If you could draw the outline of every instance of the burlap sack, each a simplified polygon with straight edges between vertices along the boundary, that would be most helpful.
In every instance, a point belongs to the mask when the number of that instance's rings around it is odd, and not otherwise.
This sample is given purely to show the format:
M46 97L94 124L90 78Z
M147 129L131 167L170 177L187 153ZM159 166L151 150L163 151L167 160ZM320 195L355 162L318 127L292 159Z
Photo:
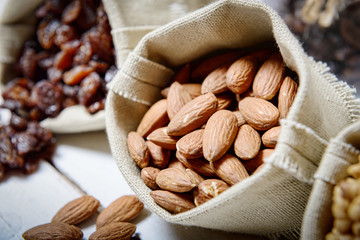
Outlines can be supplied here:
M257 1L230 1L222 0L166 25L144 36L129 56L111 84L106 104L106 129L112 153L121 172L130 186L149 209L167 221L174 223L253 234L267 235L273 237L285 236L291 238L299 237L303 214L312 185L313 177L329 139L336 135L338 131L358 118L358 106L354 101L351 89L344 83L337 81L324 64L316 62L305 54L299 43L291 33L281 18L269 7ZM160 99L160 90L168 84L173 74L172 67L180 65L219 49L255 46L271 39L276 42L288 67L297 72L300 80L299 90L287 119L281 122L283 128L274 154L269 158L260 172L233 186L219 196L194 209L184 213L173 215L157 205L149 195L150 190L142 181L139 169L133 161L127 149L126 141L128 132L136 129L140 120L151 104Z
M301 239L306 240L311 240L324 239L325 235L331 231L333 219L331 212L332 193L334 185L347 176L346 170L349 165L358 162L358 157L360 153L360 122L359 121L350 125L344 129L335 137L331 139L328 145L317 170L314 177L315 179L314 183L305 212L303 221Z
M207 4L214 0L192 0L180 1L162 0L154 2L143 0L134 1L128 0L103 0L104 6L107 13L112 30L113 41L116 52L117 66L120 68L130 50L134 48L142 36L160 26L184 15ZM43 0L5 0L0 2L0 94L5 83L13 77L11 65L15 62L25 40L32 36L35 30L35 25L34 10ZM42 126L51 130L56 133L65 133L101 130L105 129L105 111L100 111L95 114L89 114L83 106L77 105L63 110L58 117L45 119L41 123ZM0 95L0 104L2 100Z

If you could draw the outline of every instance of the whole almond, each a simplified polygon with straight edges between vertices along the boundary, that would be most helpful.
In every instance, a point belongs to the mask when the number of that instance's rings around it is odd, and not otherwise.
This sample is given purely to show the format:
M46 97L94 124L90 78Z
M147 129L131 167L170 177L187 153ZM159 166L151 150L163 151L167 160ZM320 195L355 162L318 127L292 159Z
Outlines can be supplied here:
M237 156L242 159L245 160L251 159L255 157L258 153L260 149L261 145L261 141L260 134L253 128L249 125L245 124L240 127L235 140L234 143L234 151L236 155Z
M207 76L214 70L220 66L224 64L233 62L242 55L243 55L243 51L239 50L241 51L232 51L224 53L217 54L214 56L209 57L203 60L202 61L199 65L194 68L191 73L191 79L195 81L201 81Z
M238 105L240 111L247 123L255 129L258 130L265 130L269 129L277 123L280 115L278 109L270 102L260 98L254 97L246 97L240 101Z
M211 92L215 94L221 93L227 91L228 89L227 85L226 84L226 74L228 69L228 65L223 65L219 67L218 67L207 76L202 83L201 88L201 93L203 94Z
M215 176L215 172L214 171L211 167L209 162L203 158L193 159L187 159L183 156L177 151L176 154L177 159L186 167L191 169L200 174L206 176Z
M284 80L281 86L279 91L278 102L278 108L280 113L280 117L281 119L286 118L290 108L291 107L296 95L298 86L296 82L291 78L287 76Z
M133 131L128 134L127 143L128 149L132 158L137 165L141 168L148 166L150 158L148 148L146 144L145 145L145 141L139 133Z
M201 175L189 168L186 168L186 172L189 176L191 180L191 182L197 186L203 181L204 181L204 179Z
M160 171L160 169L152 167L146 167L141 170L141 177L144 182L149 188L154 189L152 190L158 189L158 185L156 183L156 178L158 174Z
M168 169L164 169L159 172L156 178L156 183L161 189L180 193L191 191L195 186L196 185L192 183L190 178L186 172L177 168L166 168Z
M115 222L104 226L98 229L93 233L90 235L89 240L127 240L131 239L132 236L136 230L136 225L126 222Z
M254 173L258 167L259 168L263 164L265 159L269 157L274 151L274 149L263 149L265 150L261 150L256 157L250 160L244 161L243 160L243 164L248 171L250 173Z
M192 99L189 93L181 84L177 82L173 82L170 87L169 92L167 98L167 111L169 119L171 120L182 107L187 103L192 100Z
M216 95L216 96L218 100L218 104L217 111L221 110L226 109L231 105L235 98L234 99L234 94L229 91L228 92L224 92Z
M167 113L167 100L165 99L161 99L152 105L149 109L145 114L141 120L136 131L143 137L145 137L151 132L156 129L164 126L168 124L169 120Z
M233 185L243 180L249 176L244 166L239 159L238 159L230 154L225 154L223 157L213 163L213 168L217 176L219 176L219 177L230 185Z
M146 145L147 145L150 156L150 163L151 165L161 169L165 168L168 164L170 159L170 150L162 148L162 147L150 141L145 141Z
M246 123L246 122L243 116L239 110L235 110L237 111L233 111L233 113L236 117L238 121L238 125L239 127Z
M98 217L97 216L96 227L97 229L110 223L117 222L125 222L130 221L139 215L143 209L144 205L135 195L126 195L119 198L112 202L109 206L102 210Z
M217 107L217 99L213 93L208 93L195 98L189 102L175 115L173 119L169 122L167 131L168 135L173 136L182 136L198 128L205 123L212 114L216 111Z
M268 147L269 148L273 148L276 146L279 135L281 130L281 126L276 126L271 128L264 133L261 138L264 146Z
M60 222L51 222L53 223L49 223L37 226L30 229L23 233L22 236L24 240L80 240L83 238L83 234L81 230L78 227L64 223Z
M204 158L210 162L216 161L223 156L226 152L232 145L238 131L238 125L236 116L230 111L226 110L219 110L210 117L205 127L203 135L203 150Z
M163 190L155 190L150 192L150 196L153 198L156 203L165 209L173 213L180 213L193 209L195 206L193 202L193 199L188 194L182 193L174 193L169 191Z
M199 158L203 156L202 143L203 139L203 135L204 129L200 129L193 131L185 135L177 141L176 148L185 158L189 159L192 159Z
M186 167L175 157L173 157L170 161L169 166L168 164L168 168L177 168L181 170L184 170L185 172Z
M282 58L280 54L276 53L266 60L260 67L258 71L255 76L252 87L253 92L256 97L262 98L268 100L272 99L276 95L279 90L282 83L284 79L285 69L285 65Z
M201 84L199 83L185 83L181 85L183 86L183 88L189 93L192 99L193 99L201 95ZM166 87L168 88L164 88L161 92L161 95L165 98L167 98L170 87Z
M198 206L208 201L213 198L217 197L218 196L230 187L227 183L221 180L217 179L207 179L203 181L202 181L196 189L194 189L194 201L196 206Z
M239 59L232 64L229 68L226 75L226 84L229 89L234 93L239 94L246 92L250 87L253 81L257 68L257 60L251 56L246 56Z
M167 127L164 127L156 129L147 136L147 140L151 141L156 144L162 147L163 148L171 150L175 150L176 148L176 144L179 138L180 137L169 136L168 133L168 129Z
M87 219L93 214L96 212L100 205L99 201L93 197L88 195L85 195L81 197L71 201L62 207L55 215L52 219L51 222L59 222L66 223L71 225L75 225L80 223Z

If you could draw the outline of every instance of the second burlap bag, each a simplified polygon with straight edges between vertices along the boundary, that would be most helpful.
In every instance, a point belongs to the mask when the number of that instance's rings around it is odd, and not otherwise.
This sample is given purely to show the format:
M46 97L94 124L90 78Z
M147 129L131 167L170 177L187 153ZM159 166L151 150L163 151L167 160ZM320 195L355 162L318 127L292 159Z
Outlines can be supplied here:
M357 111L359 107L354 100L351 89L344 83L337 81L324 64L315 62L312 58L306 55L299 43L276 12L266 5L255 1L229 1L221 0L162 27L144 36L128 57L111 84L106 104L106 129L112 153L121 172L133 190L149 209L167 221L184 225L191 225L221 230L264 235L276 238L283 236L290 238L298 238L304 211L312 186L314 174L330 138L343 128L358 118ZM127 148L127 133L135 130L142 117L149 107L161 97L160 92L169 82L174 73L172 68L183 64L220 49L252 47L273 40L277 45L287 66L299 74L299 89L287 119L282 121L282 131L275 151L267 160L264 167L256 174L233 186L219 196L185 213L173 215L156 204L149 194L151 190L142 181L139 169L132 159Z

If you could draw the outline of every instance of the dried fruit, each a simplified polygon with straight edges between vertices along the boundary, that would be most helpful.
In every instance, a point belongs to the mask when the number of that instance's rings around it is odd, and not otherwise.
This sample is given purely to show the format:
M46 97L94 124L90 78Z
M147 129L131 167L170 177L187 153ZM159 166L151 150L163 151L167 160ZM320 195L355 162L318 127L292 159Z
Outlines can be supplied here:
M136 225L126 222L114 222L116 223L111 223L102 227L98 229L94 233L90 235L89 240L127 240L131 239L132 236L136 230Z
M179 213L187 211L192 209L196 206L195 205L192 198L188 194L182 193L173 193L169 191L161 190L155 190L150 192L150 195L158 205L173 213Z
M247 124L243 124L239 129L236 137L234 143L234 151L236 155L237 156L243 160L247 160L253 158L259 153L261 145L261 141L260 134L253 128L249 125Z
M96 225L97 229L108 224L116 222L125 222L130 221L137 217L141 212L144 206L144 205L136 196L132 195L126 195L119 198L112 202L109 206L102 210L102 211L97 218Z
M145 144L145 140L136 132L133 131L128 134L127 143L130 154L132 158L139 167L142 168L148 166L150 157L147 145Z
M71 225L75 225L80 223L87 219L93 214L95 213L100 205L99 201L93 197L88 195L85 195L72 201L68 203L59 210L52 219L51 222L59 222L66 223Z
M179 193L187 192L191 190L196 186L192 183L190 178L186 172L177 168L166 168L168 169L164 169L159 172L156 178L156 183L161 189Z
M52 222L54 223L50 223L37 226L30 229L23 233L22 236L24 240L35 240L39 239L44 240L80 240L83 238L83 234L81 230L77 227L64 223L56 222Z

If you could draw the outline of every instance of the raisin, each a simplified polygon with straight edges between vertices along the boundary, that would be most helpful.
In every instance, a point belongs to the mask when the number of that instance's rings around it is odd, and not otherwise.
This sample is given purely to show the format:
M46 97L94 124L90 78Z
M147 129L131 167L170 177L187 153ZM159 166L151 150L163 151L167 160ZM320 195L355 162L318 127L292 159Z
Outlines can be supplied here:
M37 137L41 142L46 142L44 143L51 141L53 137L53 135L51 131L40 126L37 122L33 121L32 121L28 123L28 127L26 131L27 132L32 135Z
M49 56L48 58L44 58L40 60L39 59L38 66L44 69L47 69L52 67L54 63L54 56Z
M72 54L70 52L64 51L59 51L55 56L54 63L54 67L61 70L65 70L72 66Z
M24 158L19 155L16 150L17 149L12 149L11 157L10 159L7 163L7 165L11 168L20 168L24 166Z
M56 33L54 41L55 44L60 47L61 45L74 39L77 38L77 32L75 28L69 25L63 24L56 29Z
M50 12L56 15L60 15L64 9L64 0L46 0L45 2L45 6L47 10L47 12Z
M63 88L64 95L68 97L75 98L76 98L79 92L79 88L81 88L77 85L72 86L68 85L64 85Z
M91 114L92 112L92 114L104 109L105 103L105 99L99 101L97 101L88 106L87 109Z
M36 52L34 49L30 48L25 48L21 57L19 61L19 65L20 71L23 75L24 76L31 79L34 79L35 74L37 65Z
M39 109L39 108L35 106L35 107L32 108L29 112L29 118L32 120L40 121L46 118L46 116L44 112Z
M114 65L113 65L106 71L104 79L106 83L107 82L108 83L109 82L113 79L116 74L118 70L116 66Z
M21 117L16 114L12 114L10 121L10 126L18 131L22 131L26 129L27 127L27 120Z
M94 68L84 65L79 65L74 67L68 71L64 73L63 77L63 81L67 84L70 85L74 85L79 84L82 80L84 78L94 71Z
M61 48L62 51L65 51L71 54L74 54L79 48L81 44L81 42L80 41L76 39L76 40L69 41L65 43L61 44L60 48Z
M10 140L5 134L1 134L0 137L0 162L4 164L6 164L10 161L12 153L13 148Z
M63 93L61 88L50 82L45 80L44 80L37 83L36 84L32 90L31 95L31 101L36 104L37 107L44 112L47 116L54 117L58 115L60 113L61 109L61 103L63 99Z
M30 174L35 172L38 168L39 164L39 159L36 155L34 158L30 159L27 158L24 165L24 171L26 174Z
M73 106L78 104L78 101L74 98L66 97L62 104L62 107L65 108Z
M51 67L53 68L48 68L47 71L47 76L48 80L54 83L58 83L61 82L62 77L63 73L62 70L61 70L57 68Z
M37 37L40 44L44 49L50 49L53 47L56 33L56 29L60 26L60 22L56 19L50 20L45 19L41 21L37 31Z
M5 89L2 95L5 100L13 100L18 101L24 104L25 103L29 100L30 94L29 90L19 85L13 85L15 86L5 88Z
M61 19L62 21L63 22L67 24L74 22L79 16L82 8L81 9L81 4L80 0L75 0L73 1L65 7L64 11L63 11Z
M35 137L28 133L24 132L19 132L21 133L16 133L13 137L12 135L11 141L14 146L16 146L17 151L20 156L23 156L31 152L39 150L40 149L37 149L38 140Z
M101 73L105 73L109 68L109 63L101 61L92 60L91 59L88 63L89 66L94 67L95 71Z
M93 53L93 50L91 45L89 41L84 41L86 42L83 42L77 51L73 59L74 64L80 65L83 64L87 64L90 60Z
M83 80L80 85L79 98L79 102L84 105L86 106L89 105L89 104L95 95L101 85L101 83L102 81L100 76L95 72L94 72L90 74L90 75L83 79Z
M77 19L76 20L77 25L83 30L87 30L94 26L96 22L96 10L93 8L94 6L89 5L89 3L91 4L92 1L89 1L81 0L81 11Z

